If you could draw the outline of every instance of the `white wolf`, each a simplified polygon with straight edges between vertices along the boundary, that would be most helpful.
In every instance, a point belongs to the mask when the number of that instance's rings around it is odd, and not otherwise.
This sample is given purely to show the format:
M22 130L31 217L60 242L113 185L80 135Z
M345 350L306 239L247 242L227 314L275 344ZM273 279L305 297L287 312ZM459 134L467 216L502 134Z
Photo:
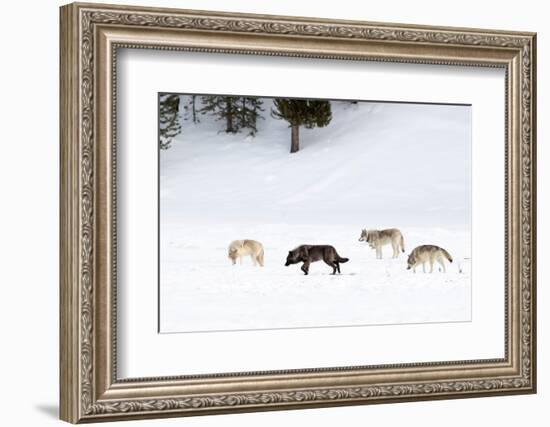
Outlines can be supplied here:
M382 259L382 248L384 245L391 244L393 251L393 258L397 258L399 254L399 249L405 253L404 240L402 233L397 228L390 228L392 229L376 230L371 230L363 229L360 236L359 241L364 241L368 243L371 248L376 250L376 259Z
M228 256L231 260L234 266L238 257L241 265L242 263L242 257L248 255L251 257L254 267L258 264L263 267L264 265L264 251L263 246L260 242L253 240L236 240L231 242L228 249Z
M416 272L416 267L422 263L423 272L426 273L425 264L427 261L430 265L430 273L433 273L433 265L436 260L440 264L444 272L446 272L444 261L445 258L452 264L453 260L450 254L443 248L433 245L423 245L415 248L408 257L407 265L408 263L407 269L413 269L413 272Z

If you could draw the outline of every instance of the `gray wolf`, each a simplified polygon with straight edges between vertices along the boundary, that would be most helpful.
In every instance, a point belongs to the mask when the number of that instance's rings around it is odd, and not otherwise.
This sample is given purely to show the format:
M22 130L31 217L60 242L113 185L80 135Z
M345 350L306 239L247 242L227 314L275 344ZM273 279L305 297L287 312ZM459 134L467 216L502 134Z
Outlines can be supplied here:
M427 261L430 265L430 273L433 273L433 265L436 260L440 264L444 272L446 272L445 268L444 259L447 259L452 264L453 260L450 254L443 248L433 245L423 245L415 248L408 257L407 265L407 270L412 268L414 273L417 266L422 264L423 272L426 273L425 264Z
M371 248L376 250L376 259L382 259L382 248L384 245L391 244L393 251L393 258L397 258L399 254L399 249L405 253L404 240L402 233L397 228L390 228L392 229L376 230L371 230L363 229L360 236L359 241L364 241L368 243Z
M341 273L339 264L344 263L349 261L349 259L339 256L335 248L329 245L301 245L289 252L286 261L285 266L298 263L303 262L301 269L305 275L308 275L310 263L322 260L328 265L333 268L332 274Z
M242 264L242 257L248 255L251 257L254 267L258 264L263 267L264 265L264 251L263 246L260 242L253 240L236 240L231 242L228 249L228 256L234 266L238 257L241 266Z

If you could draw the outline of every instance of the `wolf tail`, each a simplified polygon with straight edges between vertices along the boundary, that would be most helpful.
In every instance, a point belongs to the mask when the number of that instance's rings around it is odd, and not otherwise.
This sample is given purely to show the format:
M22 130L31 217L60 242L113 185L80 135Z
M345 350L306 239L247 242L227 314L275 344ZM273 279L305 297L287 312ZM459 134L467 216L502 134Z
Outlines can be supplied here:
M405 250L404 239L402 233L400 236L400 242L401 250L404 254Z
M451 264L453 261L453 260L451 256L445 249L441 249L441 250L444 255L448 260Z
M349 258L345 258L341 257L338 255L336 256L338 256L338 260L337 261L341 263L345 263L349 261Z

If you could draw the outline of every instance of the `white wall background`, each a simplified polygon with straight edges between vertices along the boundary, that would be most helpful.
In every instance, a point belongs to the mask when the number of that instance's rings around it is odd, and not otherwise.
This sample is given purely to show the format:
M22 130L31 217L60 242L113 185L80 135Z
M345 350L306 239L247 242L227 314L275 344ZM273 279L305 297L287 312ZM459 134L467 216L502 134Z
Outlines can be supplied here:
M2 347L0 354L0 396L2 425L42 426L61 424L57 419L58 385L58 113L58 7L63 3L57 0L29 0L3 4L1 32L2 58L0 85L0 201L0 283L4 291L0 301L0 327ZM546 334L550 322L548 281L550 268L545 262L550 246L543 238L550 230L550 195L547 190L550 174L550 151L545 143L549 130L542 119L550 114L550 93L545 76L550 75L550 35L544 3L535 0L513 1L504 0L483 2L471 0L456 2L395 0L386 2L280 0L268 2L248 0L132 0L134 4L144 5L349 19L534 31L538 31L539 203L539 293L538 349L539 367L539 395L504 397L261 413L150 421L129 422L123 425L251 426L308 425L397 425L402 422L412 426L456 426L489 424L502 426L523 425L530 426L543 425L550 405L550 378L548 366L550 339Z

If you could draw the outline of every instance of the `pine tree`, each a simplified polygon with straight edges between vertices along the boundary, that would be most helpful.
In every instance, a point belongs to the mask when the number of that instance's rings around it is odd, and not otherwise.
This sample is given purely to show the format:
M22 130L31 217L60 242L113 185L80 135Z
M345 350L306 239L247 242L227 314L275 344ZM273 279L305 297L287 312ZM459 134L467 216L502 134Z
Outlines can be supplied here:
M285 120L288 122L291 129L291 144L290 153L294 153L298 151L300 146L299 141L299 132L300 126L305 126L306 128L323 127L329 124L332 118L330 101L314 100L305 100L280 98L274 100L275 109L271 111L272 117Z
M171 94L161 94L159 98L159 145L161 149L168 149L174 137L181 133L181 127L179 110L180 108L180 99L179 95Z
M225 120L225 133L238 133L237 119L239 98L234 96L208 96L203 96L201 99L203 105L201 109L199 110L201 114L210 114L215 116L219 120Z
M238 108L238 118L237 123L238 129L249 129L249 135L255 136L257 130L257 119L263 119L260 113L265 110L262 108L263 102L260 98L254 97L240 97L240 105Z
M197 95L189 95L183 97L183 107L186 114L185 117L186 121L189 118L195 124L200 122L198 114L199 112L197 99Z
M253 97L221 96L203 96L201 100L203 106L199 110L201 114L210 114L214 116L219 120L225 120L225 132L230 133L237 133L244 129L248 129L251 136L256 134L257 128L256 124L261 115L263 101L259 98Z

